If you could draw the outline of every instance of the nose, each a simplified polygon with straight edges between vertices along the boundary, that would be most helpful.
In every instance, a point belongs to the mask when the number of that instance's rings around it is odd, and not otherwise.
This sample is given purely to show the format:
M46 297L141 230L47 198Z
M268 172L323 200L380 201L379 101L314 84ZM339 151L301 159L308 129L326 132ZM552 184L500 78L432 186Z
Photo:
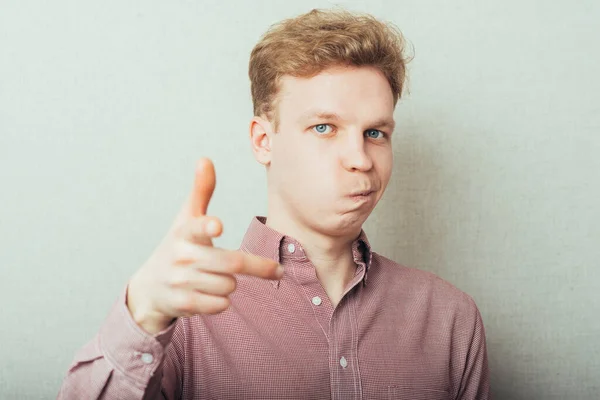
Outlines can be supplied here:
M372 159L366 151L366 143L363 132L354 133L348 134L345 139L344 144L341 148L341 158L344 168L350 171L358 170L359 171L369 171L373 166Z

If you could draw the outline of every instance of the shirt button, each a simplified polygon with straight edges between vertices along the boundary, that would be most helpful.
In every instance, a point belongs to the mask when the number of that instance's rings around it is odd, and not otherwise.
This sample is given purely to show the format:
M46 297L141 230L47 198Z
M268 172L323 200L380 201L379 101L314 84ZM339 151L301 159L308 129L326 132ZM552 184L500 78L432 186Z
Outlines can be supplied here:
M143 353L141 356L141 358L142 362L146 364L150 364L152 363L154 359L152 355L152 354L147 353Z
M288 249L289 253L294 253L295 251L295 245L293 243L289 243L291 244L288 244Z
M341 357L340 361L340 365L344 368L346 368L348 364L347 359L346 361L345 357Z
M312 303L317 306L318 306L322 303L322 299L318 296L316 296L312 298Z

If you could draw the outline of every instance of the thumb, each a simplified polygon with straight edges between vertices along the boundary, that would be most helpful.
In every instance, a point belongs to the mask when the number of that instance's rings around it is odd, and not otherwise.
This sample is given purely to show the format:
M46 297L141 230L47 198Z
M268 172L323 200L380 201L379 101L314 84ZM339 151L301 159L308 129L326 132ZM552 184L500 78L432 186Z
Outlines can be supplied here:
M213 162L208 158L201 158L196 164L194 180L192 191L190 195L188 214L195 218L206 215L209 203L216 185L216 177Z

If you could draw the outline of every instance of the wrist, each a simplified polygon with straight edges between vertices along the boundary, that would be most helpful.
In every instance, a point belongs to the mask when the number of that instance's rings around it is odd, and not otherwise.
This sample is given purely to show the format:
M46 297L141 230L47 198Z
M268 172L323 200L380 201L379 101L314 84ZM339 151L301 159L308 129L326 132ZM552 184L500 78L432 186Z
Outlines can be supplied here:
M170 326L176 318L169 317L157 312L140 300L137 289L136 282L133 278L128 284L126 296L126 305L134 322L141 328L148 333L154 335L162 331Z

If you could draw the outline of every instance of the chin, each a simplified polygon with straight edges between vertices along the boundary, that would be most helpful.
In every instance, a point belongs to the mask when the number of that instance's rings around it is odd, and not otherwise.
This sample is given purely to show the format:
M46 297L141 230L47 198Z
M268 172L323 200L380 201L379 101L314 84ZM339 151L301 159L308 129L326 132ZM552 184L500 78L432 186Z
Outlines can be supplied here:
M323 215L322 218L317 218L314 223L319 231L329 236L350 236L357 235L360 231L369 214L360 213L355 211L341 214L333 212L327 216Z

